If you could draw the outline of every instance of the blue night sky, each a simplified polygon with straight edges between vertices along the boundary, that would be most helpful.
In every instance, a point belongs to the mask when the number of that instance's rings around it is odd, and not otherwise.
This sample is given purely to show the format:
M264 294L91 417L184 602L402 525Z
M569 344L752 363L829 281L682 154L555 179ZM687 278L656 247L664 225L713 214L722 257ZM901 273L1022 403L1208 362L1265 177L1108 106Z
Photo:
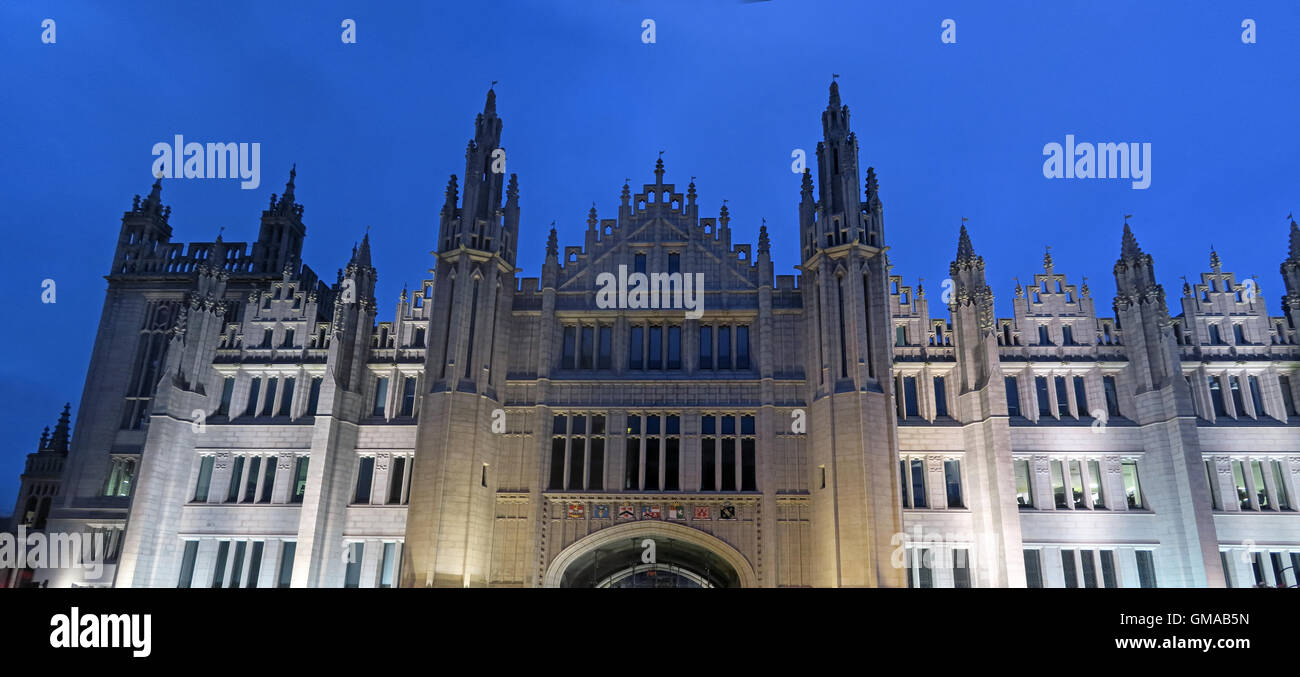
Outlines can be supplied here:
M1300 212L1296 114L1300 107L1300 6L1292 2L851 2L706 0L495 2L260 2L234 0L197 7L190 3L18 2L0 6L0 130L6 243L0 256L8 282L0 307L11 328L1 334L0 516L12 508L24 459L67 400L76 414L123 210L149 189L152 145L178 134L200 142L261 142L261 187L241 191L237 180L163 180L176 241L211 241L223 225L227 241L254 241L261 211L297 162L297 196L309 231L303 259L329 281L370 225L382 322L390 317L403 282L414 285L427 274L447 175L464 172L464 150L488 86L495 79L509 171L520 175L523 276L538 276L548 226L555 220L562 245L580 245L592 200L603 219L615 216L622 179L649 183L657 152L663 149L668 181L682 188L696 175L702 215L713 215L726 197L736 242L755 242L761 217L770 225L778 274L794 273L799 177L790 171L792 149L815 150L832 72L836 73L861 146L861 162L879 173L891 262L910 285L921 276L936 299L965 216L1004 317L1011 314L1012 278L1040 272L1044 245L1051 245L1058 273L1088 277L1099 313L1108 316L1124 213L1176 306L1181 280L1207 269L1211 243L1229 271L1258 275L1271 314L1281 314L1279 264L1285 255L1288 212ZM1067 133L1082 141L1152 143L1151 188L1136 191L1124 180L1047 180L1042 173L1044 143L1063 143ZM957 44L940 43L940 22L957 21ZM57 44L41 44L41 21L57 21ZM357 21L357 45L342 44L340 22ZM1240 41L1245 17L1257 21L1258 45ZM657 43L640 42L644 18L657 21ZM41 303L41 282L57 282L57 303Z

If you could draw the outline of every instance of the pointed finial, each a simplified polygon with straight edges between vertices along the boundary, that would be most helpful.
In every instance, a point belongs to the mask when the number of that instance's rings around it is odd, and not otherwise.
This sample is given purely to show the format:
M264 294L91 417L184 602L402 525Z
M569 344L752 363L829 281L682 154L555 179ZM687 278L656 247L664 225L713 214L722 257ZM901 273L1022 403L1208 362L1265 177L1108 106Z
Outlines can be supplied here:
M40 437L40 441L38 445L38 451L45 450L48 446L49 430L50 430L48 426L46 426L43 431Z
M963 217L963 222L960 228L958 249L956 258L957 262L964 262L975 258L975 254L969 234L964 223L966 219Z
M1050 252L1051 247L1050 246L1045 246L1045 253L1043 261L1044 269L1048 274L1052 274L1053 262Z
M1142 256L1143 253L1126 220L1124 226L1123 231L1121 251L1121 258L1126 259L1132 259ZM1132 215L1126 215L1126 218Z
M1221 273L1221 261L1213 245L1211 243L1211 248L1210 263L1212 271L1216 273Z
M805 168L802 176L801 185L801 200L807 202L812 202L814 192L810 168Z
M1087 282L1088 279L1087 276L1082 276L1082 285L1080 289L1081 294L1082 298L1088 298L1090 293L1089 286Z
M1018 276L1013 277L1016 283L1014 290L1017 298L1023 298L1024 294L1024 290Z
M225 227L221 226L219 229L218 237L217 235L215 242L219 243L223 241L223 235Z
M597 216L596 204L593 200L588 216L588 222L589 230L595 230L598 219Z
M662 179L664 172L664 165L662 157L663 151L659 151L659 156L656 162L655 172L656 178L656 183L661 186L662 183Z
M874 167L869 166L867 170L866 185L866 194L868 205L874 205L878 200L878 179Z
M761 255L765 255L770 254L770 240L766 225L766 219L763 217L759 232L758 253Z
M486 115L495 115L496 111L496 97L494 87L497 81L492 81L492 83L487 94L483 114Z
M841 101L837 82L838 74L833 74L832 82L829 89L830 89L828 109L837 109L841 107Z
M1182 290L1184 296L1189 297L1191 296L1191 286L1186 275L1179 276L1183 281Z
M546 257L547 261L555 260L558 261L558 240L557 231L555 227L555 221L552 221L547 241L546 252Z

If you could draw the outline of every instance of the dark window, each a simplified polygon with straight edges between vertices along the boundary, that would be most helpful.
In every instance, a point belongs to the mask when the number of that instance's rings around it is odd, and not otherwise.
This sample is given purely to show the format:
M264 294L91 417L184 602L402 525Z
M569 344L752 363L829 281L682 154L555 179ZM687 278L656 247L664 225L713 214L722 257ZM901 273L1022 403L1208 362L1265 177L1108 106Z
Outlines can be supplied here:
M223 382L222 392L219 405L214 415L221 416L229 416L235 378L225 378Z
M904 414L907 417L913 417L918 416L918 407L916 381L915 377L903 377L904 405L905 405Z
M1081 561L1084 583L1085 588L1096 588L1097 584L1096 569L1093 552L1092 550L1080 550L1079 554Z
M564 486L565 441L565 437L555 437L552 442L551 461L548 488L550 490L563 490Z
M1260 418L1265 414L1261 391L1258 377L1253 375L1248 375L1248 383L1253 405L1255 418Z
M255 378L251 380L248 399L244 415L247 416L255 416L257 411L258 398L260 393L261 379Z
M648 344L647 369L652 370L657 370L662 369L663 364L662 343L662 327L658 326L650 326L648 333Z
M1038 405L1038 409L1040 416L1051 416L1051 409L1052 403L1051 401L1046 377L1039 376L1035 378L1035 386Z
M1085 382L1083 376L1073 376L1073 382L1077 409L1080 418L1090 416L1090 410L1088 407Z
M281 397L281 401L278 414L280 416L291 416L292 405L296 384L296 378L284 378L284 391Z
M389 378L378 378L376 382L376 387L373 405L372 416L381 417L385 416L386 406L386 402L388 391Z
M924 462L920 459L912 459L910 463L912 507L917 508L923 508L927 507L927 499L925 485L925 475Z
M191 588L192 582L199 542L194 540L189 540L185 542L181 568L177 588Z
M1114 376L1106 376L1102 378L1107 405L1108 417L1117 417L1120 415L1116 382Z
M643 340L644 328L639 326L630 327L629 356L629 369L644 369L643 352Z
M971 586L968 549L954 549L953 554L954 558L953 567L955 588L970 588Z
M1112 550L1100 550L1100 555L1103 579L1103 584L1105 588L1118 588L1115 572L1114 553Z
M1234 375L1229 377L1229 386L1233 400L1235 409L1235 414L1238 418L1245 414L1245 408L1239 380L1237 376Z
M227 490L226 502L237 502L239 495L245 459L243 456L234 456L232 463L231 472Z
M304 499L310 457L304 456L298 456L296 462L296 473L295 471L292 499L292 503L302 503Z
M731 369L731 336L730 327L717 327L718 342L717 351L717 369Z
M612 328L608 326L600 326L599 332L597 369L611 369L612 340Z
M256 496L257 484L262 458L261 456L252 456L249 462L249 468L244 488L244 493L242 502L249 503L253 502Z
M1019 391L1017 383L1016 377L1005 377L1006 396L1008 408L1008 414L1011 416L1021 416Z
M1145 550L1137 550L1136 555L1139 577L1140 587L1145 588L1157 588L1156 575L1154 564L1153 551Z
M307 415L314 416L317 412L320 391L322 380L321 378L313 378L309 390L309 398Z
M735 469L736 459L735 438L725 436L721 441L722 456L721 463L721 491L736 491L736 476ZM724 417L724 430L726 421L733 417Z
M677 370L681 369L681 327L675 326L668 327L667 364L667 369L672 370Z
M1063 325L1062 327L1063 345L1070 346L1075 345L1072 332L1072 325Z
M961 473L960 461L953 459L944 461L944 468L947 498L947 507L952 508L959 508L964 507L962 496Z
M563 328L562 359L562 368L567 369L576 369L575 347L577 327L567 326Z
M210 586L212 588L220 588L224 586L227 561L229 551L230 541L223 540L219 542L216 560L213 571L213 577Z
M270 503L273 495L275 478L277 467L277 458L272 456L267 458L266 465L262 480L262 493L257 502L263 504Z
M1063 549L1061 553L1064 578L1066 588L1078 588L1079 584L1076 565L1075 551Z
M1226 406L1222 392L1220 377L1212 376L1208 377L1208 385L1214 412L1216 416L1222 417L1227 415Z
M406 469L406 458L403 456L398 456L393 458L391 469L389 475L389 488L387 500L387 504L400 504L402 499L402 492Z
M282 588L289 588L291 583L293 567L296 550L296 541L284 541L282 548L282 552L277 587Z
M1043 588L1042 574L1039 549L1032 550L1024 550L1024 558L1027 586L1029 588Z
M668 272L670 275L680 273L680 254L676 253L669 253L668 258Z
M1064 417L1069 414L1068 394L1066 381L1063 376L1057 376L1053 379L1056 392L1058 410L1059 416Z
M581 328L580 361L579 368L586 369L594 369L595 327L585 326Z
M947 417L946 385L944 377L934 377L933 381L934 385L935 411L937 417Z
M1281 392L1287 416L1294 416L1298 415L1295 402L1294 394L1291 389L1291 385L1289 376L1280 376L1279 381Z
M634 273L646 273L647 267L647 254L636 254L634 258Z
M736 326L736 369L750 369L750 361L749 327L745 325Z
M267 379L267 385L266 394L262 411L262 416L271 416L274 412L274 408L278 382L278 378L272 378Z
M361 504L369 504L371 496L371 488L373 477L374 463L375 459L371 457L365 457L360 459L359 468L354 495L354 503Z
M699 369L713 369L712 346L712 328L709 326L699 326L699 333L700 342L699 346L700 360Z
M205 502L208 500L209 490L214 461L214 457L210 456L205 456L201 458L199 475L193 502Z
M403 386L402 401L400 411L400 416L407 417L413 416L416 391L417 377L407 377L403 379Z

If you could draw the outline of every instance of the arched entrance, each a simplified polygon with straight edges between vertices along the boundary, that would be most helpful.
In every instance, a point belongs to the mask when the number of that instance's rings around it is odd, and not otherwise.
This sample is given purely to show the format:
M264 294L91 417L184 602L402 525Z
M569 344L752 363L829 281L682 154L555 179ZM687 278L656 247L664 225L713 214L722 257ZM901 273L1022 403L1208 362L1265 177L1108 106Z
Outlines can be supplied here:
M757 587L757 580L750 565L739 551L719 539L701 531L673 523L643 521L623 524L593 533L569 546L553 560L544 577L543 587L677 587L700 588ZM653 542L654 556L652 563L644 561L651 546L646 545L647 538Z

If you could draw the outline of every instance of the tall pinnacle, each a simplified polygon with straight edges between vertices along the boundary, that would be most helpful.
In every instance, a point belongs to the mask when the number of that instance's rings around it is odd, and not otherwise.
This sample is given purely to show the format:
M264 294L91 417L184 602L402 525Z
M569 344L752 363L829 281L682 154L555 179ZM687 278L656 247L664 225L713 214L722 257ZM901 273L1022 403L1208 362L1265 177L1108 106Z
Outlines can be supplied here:
M960 263L974 259L976 255L966 227L963 222L960 229L959 240L956 261Z
M69 443L70 433L70 403L65 403L65 407L60 415L49 441L49 448L53 451L64 453L68 452L70 447Z
M656 176L656 182L659 186L663 183L664 165L662 158L662 151L660 151L656 164L654 172Z
M1221 273L1221 261L1219 256L1213 246L1211 244L1211 253L1210 260L1211 270L1216 273Z
M832 82L829 89L829 98L828 109L838 109L842 106L837 81L833 78Z
M496 96L493 88L491 86L486 96L485 106L483 112L484 115L493 116L496 114ZM496 84L494 80L493 85Z
M1127 222L1125 222L1123 230L1121 252L1121 258L1126 260L1141 257L1143 253Z
M554 261L558 262L558 238L556 229L553 222L548 236L546 248L546 260L549 262Z
M1290 223L1289 259L1292 261L1300 261L1300 226L1293 218Z
M369 230L368 228L359 247L356 251L352 262L364 267L371 267L371 249L369 241Z

